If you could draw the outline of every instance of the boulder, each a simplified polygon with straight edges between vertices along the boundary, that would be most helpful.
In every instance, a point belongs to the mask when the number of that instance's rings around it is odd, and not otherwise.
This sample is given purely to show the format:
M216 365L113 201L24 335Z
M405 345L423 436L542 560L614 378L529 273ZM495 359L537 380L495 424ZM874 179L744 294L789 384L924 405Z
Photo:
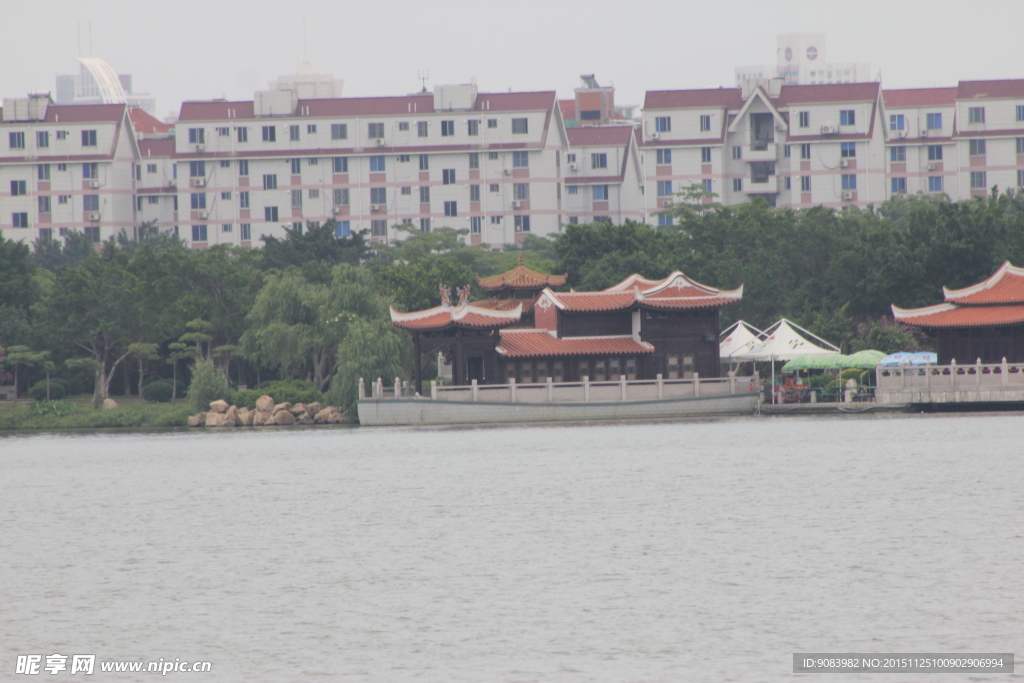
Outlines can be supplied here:
M307 412L307 408L305 404L300 402L293 404L289 410L296 416L300 415L302 413Z
M306 411L296 416L296 421L298 424L307 425L314 424L314 419Z
M280 411L290 411L291 407L292 407L292 403L288 402L283 402L285 403L276 404L273 408L271 412L275 414Z
M314 416L315 423L319 424L323 424L328 423L330 417L332 412L329 408L325 408L316 412Z
M231 404L224 413L227 420L237 424L239 423L239 416L237 407Z
M226 401L222 400L217 400L210 403L210 410L215 413L224 413L229 409L229 405Z
M253 412L252 426L260 426L267 425L270 421L272 417L272 412L261 410L257 410Z
M235 426L235 422L227 419L226 414L222 413L208 412L206 415L205 427L231 427Z
M306 404L306 410L309 414L314 416L321 411L322 407L320 402L312 402Z
M274 413L268 424L279 425L290 425L295 424L296 420L295 416L289 410L280 410Z
M255 411L250 410L245 407L238 409L238 419L237 424L240 426L252 426Z
M118 403L114 399L107 397L109 398L105 398L102 405L104 410L112 410L118 408Z
M274 407L274 399L268 395L262 395L256 402L256 411L272 412Z
M205 413L200 413L188 417L188 427L200 427L205 425Z

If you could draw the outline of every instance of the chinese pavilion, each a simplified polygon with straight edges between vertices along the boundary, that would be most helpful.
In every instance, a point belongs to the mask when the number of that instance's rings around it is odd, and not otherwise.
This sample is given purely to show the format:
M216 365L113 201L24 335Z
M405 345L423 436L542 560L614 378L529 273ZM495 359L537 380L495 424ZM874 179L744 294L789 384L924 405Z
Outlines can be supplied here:
M415 349L414 386L420 386L422 375L419 361L422 352L437 346L452 354L454 384L500 384L513 379L518 383L579 381L585 376L594 381L626 379L685 378L697 373L702 377L719 376L719 308L742 299L742 286L734 290L721 290L698 283L677 271L662 280L649 280L635 274L615 286L599 292L555 292L551 287L563 285L566 277L545 275L525 268L521 262L519 268L478 282L496 298L468 303L468 288L463 290L458 304L452 304L442 285L442 306L414 313L391 312L393 324L412 333Z
M917 309L902 309L893 305L892 309L895 319L902 323L922 328L938 338L938 363L947 364L954 360L959 363L972 363L979 359L986 363L999 363L1004 357L1011 363L1024 363L1024 269L1005 262L991 277L973 286L957 290L943 289L945 303Z

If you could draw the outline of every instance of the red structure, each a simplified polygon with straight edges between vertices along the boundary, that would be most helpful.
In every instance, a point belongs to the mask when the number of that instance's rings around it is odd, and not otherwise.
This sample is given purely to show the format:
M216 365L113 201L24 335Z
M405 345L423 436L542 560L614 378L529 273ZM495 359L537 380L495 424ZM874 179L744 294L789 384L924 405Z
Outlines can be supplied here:
M527 269L521 262L519 267L501 275L480 280L480 285L497 296L481 302L452 304L446 292L439 307L413 313L391 312L393 324L412 332L417 357L413 386L420 386L422 376L419 358L424 351L439 347L453 356L453 383L506 384L510 379L519 383L580 381L585 375L594 381L626 379L653 379L659 374L668 379L691 377L695 373L708 378L719 376L719 308L742 299L742 287L726 291L699 284L677 271L662 280L649 280L635 274L615 286L599 292L555 292L552 287L564 285L565 276L550 276Z
M1010 363L1024 363L1024 269L1005 262L990 278L973 286L957 290L943 289L945 303L917 309L902 309L893 305L892 309L895 319L902 323L922 328L938 338L938 364L947 364L954 360L958 363L974 363L980 358L983 363L1000 363L1004 357Z

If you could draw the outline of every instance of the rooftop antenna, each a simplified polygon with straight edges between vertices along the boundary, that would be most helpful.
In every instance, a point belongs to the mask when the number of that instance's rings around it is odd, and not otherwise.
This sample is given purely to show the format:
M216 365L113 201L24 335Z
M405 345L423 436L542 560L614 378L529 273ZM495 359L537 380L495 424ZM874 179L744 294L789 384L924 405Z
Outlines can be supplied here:
M91 19L88 24L89 49L89 56L92 57L93 55L92 32L91 34Z
M306 20L305 13L303 13L303 43L304 61L308 61L307 47L306 36Z
M80 20L77 23L77 30L78 52L78 57L81 57L82 50L81 35L81 31Z
M419 94L428 94L429 91L426 89L425 82L430 76L429 70L417 70L417 79L422 81L422 88Z

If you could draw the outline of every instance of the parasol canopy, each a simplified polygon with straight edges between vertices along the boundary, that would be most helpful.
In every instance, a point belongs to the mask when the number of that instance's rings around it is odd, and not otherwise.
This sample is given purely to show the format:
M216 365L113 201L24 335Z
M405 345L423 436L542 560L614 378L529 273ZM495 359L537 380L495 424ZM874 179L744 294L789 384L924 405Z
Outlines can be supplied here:
M849 366L844 364L848 357L837 353L826 355L817 354L815 355L807 354L799 356L789 361L782 367L781 372L786 373L801 370L816 370L835 369Z
M848 368L873 369L887 356L884 352L868 349L852 354L846 357L844 367Z
M937 354L933 352L896 352L885 357L877 364L881 367L896 367L904 365L913 365L917 366L926 365L933 365L937 363Z

